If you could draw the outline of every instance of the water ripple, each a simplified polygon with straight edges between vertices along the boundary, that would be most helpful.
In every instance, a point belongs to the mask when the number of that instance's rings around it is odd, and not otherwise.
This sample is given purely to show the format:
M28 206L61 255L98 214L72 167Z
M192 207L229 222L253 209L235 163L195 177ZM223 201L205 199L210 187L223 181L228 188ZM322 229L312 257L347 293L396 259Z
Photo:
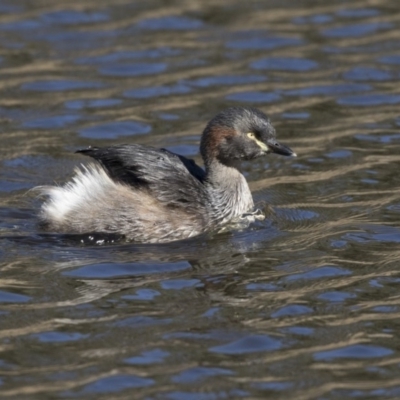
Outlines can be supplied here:
M399 160L399 24L397 0L311 3L239 2L102 2L70 0L66 3L14 0L0 3L1 54L0 123L2 141L0 164L0 340L1 395L8 398L144 398L148 399L291 398L399 398L397 326L400 313L398 258L400 197ZM71 235L39 230L37 214L42 201L31 188L39 185L62 184L71 177L74 167L89 160L75 156L74 151L89 145L104 146L126 142L163 147L201 161L198 150L202 129L217 111L231 105L257 106L269 115L280 140L294 149L299 157L292 159L271 155L242 163L243 171L252 188L257 206L267 217L245 228L236 228L165 245L145 245L126 242L121 236L101 234Z
M82 137L96 139L113 139L121 136L140 135L149 133L151 131L151 127L145 123L134 121L117 121L93 126L86 128L80 130L79 133Z

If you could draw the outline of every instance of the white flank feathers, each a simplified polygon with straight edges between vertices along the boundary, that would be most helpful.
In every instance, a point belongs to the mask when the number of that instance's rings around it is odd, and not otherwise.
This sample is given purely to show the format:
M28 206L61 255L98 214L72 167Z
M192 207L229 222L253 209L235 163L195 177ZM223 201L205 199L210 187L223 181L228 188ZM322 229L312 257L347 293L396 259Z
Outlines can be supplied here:
M75 168L75 175L71 181L60 187L52 186L40 187L41 194L48 196L48 200L42 205L42 219L62 222L69 212L80 207L82 205L93 203L103 194L116 189L116 185L103 169L99 166L92 164L86 166L81 164L81 168Z

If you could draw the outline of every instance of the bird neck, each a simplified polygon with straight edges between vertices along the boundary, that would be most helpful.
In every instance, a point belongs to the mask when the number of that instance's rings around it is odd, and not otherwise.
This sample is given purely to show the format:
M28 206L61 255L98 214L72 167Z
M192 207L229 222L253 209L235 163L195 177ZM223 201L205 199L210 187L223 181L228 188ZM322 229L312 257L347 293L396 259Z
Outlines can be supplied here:
M219 222L224 223L234 218L238 217L252 209L254 205L252 196L249 187L245 178L239 169L240 165L236 164L226 165L215 159L206 166L206 182L210 197L212 208L213 219Z

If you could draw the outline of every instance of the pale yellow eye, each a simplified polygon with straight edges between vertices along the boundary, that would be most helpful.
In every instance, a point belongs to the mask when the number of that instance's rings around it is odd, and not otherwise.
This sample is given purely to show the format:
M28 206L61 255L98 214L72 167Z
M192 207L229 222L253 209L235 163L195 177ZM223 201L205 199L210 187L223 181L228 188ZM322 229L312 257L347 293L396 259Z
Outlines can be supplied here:
M247 132L247 136L251 139L255 139L255 134L253 132L249 132L248 134Z

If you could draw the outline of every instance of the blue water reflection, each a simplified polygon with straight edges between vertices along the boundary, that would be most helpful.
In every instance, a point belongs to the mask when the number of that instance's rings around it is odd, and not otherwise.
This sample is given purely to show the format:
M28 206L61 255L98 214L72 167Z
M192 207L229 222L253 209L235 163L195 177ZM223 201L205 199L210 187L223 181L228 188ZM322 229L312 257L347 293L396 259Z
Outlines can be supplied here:
M144 387L150 386L154 384L154 380L133 375L123 374L102 378L92 383L85 385L78 393L72 392L65 392L62 394L66 397L73 397L77 394L89 395L92 394L113 393L128 389Z
M170 15L172 16L168 16L157 18L153 18L142 20L136 26L142 29L155 30L189 30L198 29L203 27L203 22L199 20L192 18L180 16L174 16Z
M269 103L277 101L281 99L280 95L276 93L270 92L251 91L249 92L241 92L228 95L225 99L238 102L263 103Z
M131 276L149 274L164 271L177 271L190 268L190 263L183 261L176 263L160 263L148 264L150 263L122 264L117 265L106 263L92 264L62 273L66 276L78 278L98 279L105 278L115 278L123 276Z
M271 35L261 34L261 35L257 32L240 32L240 36L237 32L236 36L242 37L239 39L235 39L231 40L226 43L226 47L231 49L244 50L271 50L276 48L280 48L288 46L296 46L300 45L304 43L302 39L291 37L279 37Z
M163 72L167 69L167 63L139 63L117 64L113 63L113 64L99 68L99 72L104 75L107 76L134 77L137 76L157 74Z
M53 92L74 90L91 89L98 89L104 87L105 85L99 82L82 81L70 80L47 80L43 81L38 81L26 83L21 86L21 89L24 90L44 92Z
M151 126L145 123L140 122L136 121L117 121L93 126L86 128L80 130L79 133L82 137L94 139L113 139L122 136L141 135L149 133L151 130Z
M170 354L169 352L161 350L162 349L154 349L152 350L146 351L141 354L141 355L128 358L124 360L125 363L135 365L148 365L160 363L164 362L164 361Z
M392 354L393 352L392 350L384 347L366 344L355 344L351 345L337 349L325 351L318 352L313 355L314 359L318 361L331 361L342 358L355 359L374 358L383 357Z
M65 103L65 107L69 109L76 110L81 110L85 108L97 108L110 107L118 105L122 103L122 100L118 99L106 98L104 99L92 99L78 100L74 100L66 101Z
M194 367L196 368L191 368L180 373L172 377L172 381L176 383L180 383L187 384L193 383L205 380L209 377L216 377L220 375L234 375L234 372L226 369L220 368L198 367Z
M348 80L363 81L384 81L393 79L393 76L390 72L383 70L367 67L356 67L344 73L344 78Z
M237 355L256 352L273 351L281 348L282 344L278 339L271 337L267 335L251 335L241 339L231 342L227 344L213 347L209 349L212 352L219 353L227 355Z
M70 25L91 23L95 23L107 21L109 18L107 14L103 12L85 12L74 10L62 10L58 11L41 14L41 18L44 22L54 24L63 24Z
M24 295L3 290L0 290L0 303L23 303L27 302L31 300L31 297L29 296Z
M400 26L397 0L344 2L339 0L317 4L312 2L125 2L3 0L0 5L0 66L2 77L0 104L1 151L0 166L0 343L1 395L6 398L174 399L299 398L398 398L398 305L400 224L399 131ZM242 164L242 169L265 220L166 245L137 245L118 235L91 234L75 235L43 230L37 215L43 200L34 186L62 185L71 178L75 167L95 161L73 154L76 149L125 143L163 147L203 163L199 154L201 132L215 113L227 106L258 107L270 116L280 140L298 153L296 160L271 154ZM166 207L168 213L175 214L174 207Z
M318 67L318 63L312 60L297 58L289 58L291 57L283 58L266 58L255 61L250 64L250 67L259 70L272 70L295 71L302 72L312 70Z
M329 28L322 31L322 34L327 37L335 38L358 37L374 33L383 30L387 30L393 28L393 24L385 22L372 22L370 23L347 25L333 28Z

